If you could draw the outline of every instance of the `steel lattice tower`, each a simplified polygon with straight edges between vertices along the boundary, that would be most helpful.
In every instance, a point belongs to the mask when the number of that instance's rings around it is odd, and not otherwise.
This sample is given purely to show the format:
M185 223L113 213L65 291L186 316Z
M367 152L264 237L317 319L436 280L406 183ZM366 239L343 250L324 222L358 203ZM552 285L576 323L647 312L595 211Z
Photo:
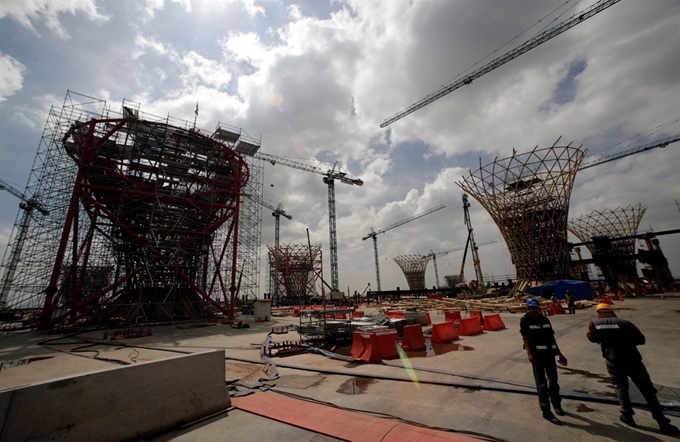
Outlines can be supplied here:
M432 254L427 255L413 254L411 255L398 255L392 259L399 265L405 276L410 290L416 290L425 289L425 272L428 264L432 256Z
M269 261L271 280L274 288L274 292L286 298L289 305L294 304L306 305L317 294L316 283L322 276L322 244L313 244L310 250L307 244L288 244L277 247L268 246L269 251L268 255Z
M7 302L12 309L42 309L42 328L57 322L105 322L112 318L138 323L205 318L219 311L231 317L236 292L257 294L261 209L241 204L241 191L262 195L262 164L253 159L247 163L241 152L259 148L259 142L233 129L227 141L211 138L186 121L143 114L135 103L124 102L120 113L112 112L103 101L68 91L63 107L50 110L25 193L44 199L51 216L32 218L24 240L22 258L16 270Z
M605 236L611 240L611 253L616 256L631 256L635 254L635 238L617 240L617 238L636 235L641 219L648 208L640 204L634 206L630 205L624 208L618 207L614 209L594 210L588 215L582 215L578 218L569 221L568 228L579 240L586 243L591 242L594 237ZM636 263L635 259L626 261L621 261L610 265L608 269L603 269L622 283L627 296L630 292L631 285L638 293L641 289L639 284ZM592 255L595 251L595 247L593 243L585 245Z
M529 152L494 161L484 166L480 163L480 167L457 183L463 190L473 196L487 211L496 223L505 240L520 281L524 285L530 281L546 281L571 277L570 258L567 239L567 222L569 201L576 173L587 151L569 145L558 147L559 138L554 145L548 148L535 148Z

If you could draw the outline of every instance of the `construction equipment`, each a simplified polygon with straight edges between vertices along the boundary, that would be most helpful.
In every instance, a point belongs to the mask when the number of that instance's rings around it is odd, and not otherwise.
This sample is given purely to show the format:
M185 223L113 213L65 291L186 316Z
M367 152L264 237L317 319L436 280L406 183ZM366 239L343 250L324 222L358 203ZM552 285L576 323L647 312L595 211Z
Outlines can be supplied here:
M575 14L568 19L540 33L504 55L493 60L487 64L469 74L442 86L424 98L385 120L379 127L383 128L400 119L420 109L463 86L471 84L476 79L490 72L566 31L580 23L619 2L621 0L601 0L588 8Z
M471 222L469 211L470 205L468 201L468 195L464 193L462 197L463 200L464 216L465 223L468 230L468 235L465 247L465 250L461 266L459 277L459 283L464 283L464 270L468 248L470 247L473 258L473 263L475 271L477 284L480 288L484 286L483 276L478 252L478 247L482 245L482 243L478 244L475 243L473 229ZM497 241L489 241L484 244L489 244Z
M450 253L464 249L464 247L458 247L456 248L444 251L436 252L430 251L430 255L432 258L434 265L436 284L436 288L440 288L438 273L438 270L436 260L437 257L444 256Z
M379 265L377 241L377 235L385 232L410 222L427 215L444 208L444 205L439 205L435 207L393 224L377 231L372 228L368 235L362 238L362 241L372 237L374 245L374 252L376 272L377 289L379 293L381 290L380 276Z
M268 154L258 152L253 156L269 162L273 165L279 164L296 169L318 174L324 176L323 181L328 187L329 227L330 240L331 280L331 284L333 292L339 292L337 245L336 217L335 206L335 189L334 184L336 180L346 184L360 186L364 185L361 179L348 177L346 173L336 170L337 162L334 165L332 169L325 171L319 167L313 166Z
M262 200L256 200L259 204L273 211L272 215L275 219L275 247L279 247L280 218L282 216L288 219L288 220L292 220L292 216L288 215L282 208L282 203L279 203L277 207L275 207L266 202Z
M0 188L7 191L21 200L19 206L23 211L21 218L18 224L18 232L5 266L5 270L0 285L0 306L4 306L20 257L26 235L32 212L35 210L39 211L43 216L49 216L49 211L34 197L26 199L23 193L18 190L2 179L0 179Z
M633 155L657 148L664 148L670 144L680 141L680 135L676 135L650 143L640 146L628 149L622 151L587 163L580 166L578 170L582 170L609 162L617 160L621 158Z

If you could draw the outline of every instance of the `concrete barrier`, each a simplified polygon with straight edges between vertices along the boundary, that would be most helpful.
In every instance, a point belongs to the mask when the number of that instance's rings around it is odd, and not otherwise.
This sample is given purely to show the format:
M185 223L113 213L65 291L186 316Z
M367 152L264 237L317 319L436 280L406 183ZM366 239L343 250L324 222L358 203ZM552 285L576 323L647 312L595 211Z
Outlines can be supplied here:
M188 422L228 408L231 404L225 382L224 350L219 350L115 368L26 386L0 392L0 442L25 440L38 441L104 441L137 439L156 432L173 428L179 423Z
M404 318L415 324L428 325L428 318L426 312L418 311L404 311Z

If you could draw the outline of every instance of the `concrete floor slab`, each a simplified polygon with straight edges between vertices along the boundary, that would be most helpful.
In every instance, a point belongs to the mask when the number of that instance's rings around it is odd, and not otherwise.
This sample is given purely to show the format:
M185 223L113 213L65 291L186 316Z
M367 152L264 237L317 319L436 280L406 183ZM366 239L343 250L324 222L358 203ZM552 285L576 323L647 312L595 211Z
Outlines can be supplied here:
M519 384L533 385L531 368L524 352L518 326L521 314L500 313L507 329L463 338L456 342L474 350L450 351L431 357L412 357L409 362L414 366L432 371L415 370L411 375L404 369L380 364L364 364L336 360L316 354L304 354L274 359L282 380L272 390L302 396L350 410L363 410L430 426L482 433L497 438L514 441L617 441L622 440L669 441L675 438L661 434L648 412L640 410L636 415L639 428L631 429L618 421L618 406L576 399L564 401L563 426L558 427L542 419L536 397ZM224 325L184 328L173 326L153 327L153 336L93 346L99 353L69 354L79 343L45 346L38 343L52 337L35 333L0 336L0 360L5 361L37 356L55 356L48 360L42 360L0 371L0 389L31 382L68 372L95 370L109 358L129 363L165 358L173 352L199 352L209 348L225 349L225 378L251 384L266 376L258 351L271 328L297 323L297 318L287 317L264 323L251 323L251 329L234 329ZM680 315L680 294L672 293L661 299L655 296L616 302L620 317L632 320L648 338L640 350L653 381L664 389L659 393L671 401L680 389L677 367L680 363L680 331L677 326ZM559 367L561 389L614 399L614 393L598 346L586 340L586 323L596 315L593 308L577 311L576 315L550 316L560 348L569 361L568 367ZM311 440L318 435L240 412L230 412L228 416L218 417L177 433L158 436L153 440L214 440L216 434L229 435L229 440ZM274 342L298 340L295 332L273 336ZM102 340L102 330L79 335L88 340ZM444 322L444 314L431 312L433 322ZM680 418L670 417L674 425L680 425ZM297 380L286 385L286 375ZM320 381L308 384L306 376ZM263 427L275 429L269 434ZM477 386L500 388L481 389Z

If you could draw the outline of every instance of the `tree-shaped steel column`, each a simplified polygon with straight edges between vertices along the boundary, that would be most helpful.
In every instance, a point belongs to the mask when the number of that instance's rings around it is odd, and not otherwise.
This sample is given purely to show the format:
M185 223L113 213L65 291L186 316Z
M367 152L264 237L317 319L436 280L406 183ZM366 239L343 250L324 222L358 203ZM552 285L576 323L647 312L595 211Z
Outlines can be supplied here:
M549 148L535 148L529 152L494 161L483 166L480 158L480 167L457 183L465 192L473 196L487 211L497 224L506 242L517 272L518 279L526 281L543 281L571 277L570 260L567 238L567 222L569 201L576 173L586 153L581 147L557 146L558 141Z

